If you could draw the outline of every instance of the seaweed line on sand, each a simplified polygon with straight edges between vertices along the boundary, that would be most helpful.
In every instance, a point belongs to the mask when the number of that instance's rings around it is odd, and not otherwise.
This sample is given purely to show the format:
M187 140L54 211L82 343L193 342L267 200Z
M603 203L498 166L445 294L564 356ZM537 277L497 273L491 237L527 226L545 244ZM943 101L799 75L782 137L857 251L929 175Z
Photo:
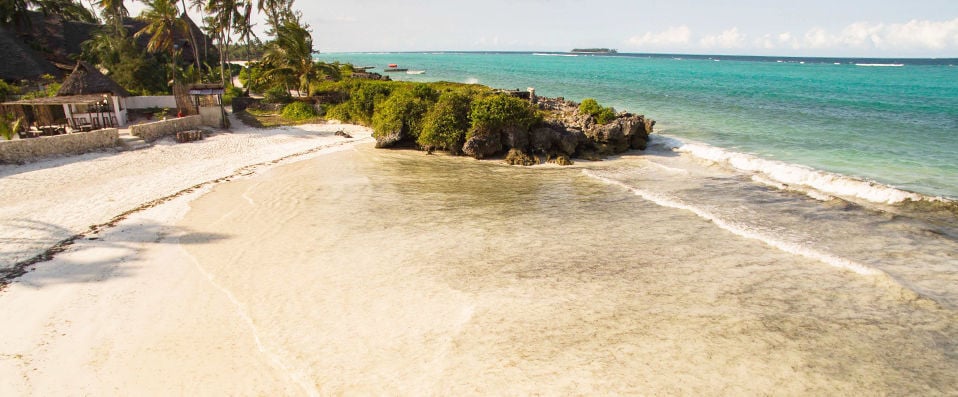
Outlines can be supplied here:
M359 142L367 138L362 138L332 143L290 154L274 159L244 166L225 176L199 183L163 197L149 201L115 216L106 222L89 226L88 230L74 235L58 242L42 252L30 258L18 262L8 269L0 269L0 292L3 292L10 283L32 270L34 265L54 259L56 255L65 251L78 240L94 235L104 230L115 226L132 215L168 202L183 195L191 193L199 189L225 182L240 177L252 175L258 168L271 166L290 159L307 155L330 148Z

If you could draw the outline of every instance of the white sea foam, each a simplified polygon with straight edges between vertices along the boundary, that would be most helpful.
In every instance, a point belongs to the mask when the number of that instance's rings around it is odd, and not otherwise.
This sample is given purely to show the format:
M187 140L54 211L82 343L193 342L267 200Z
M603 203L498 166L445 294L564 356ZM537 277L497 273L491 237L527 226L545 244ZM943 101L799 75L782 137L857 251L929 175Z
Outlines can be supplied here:
M857 63L854 65L864 67L902 67L906 65L902 64L888 64L868 63Z
M877 203L894 204L909 200L921 200L927 198L919 194L902 190L875 182L863 180L838 174L814 169L809 167L772 160L763 159L756 156L727 150L705 144L684 142L670 137L655 136L653 144L675 150L702 159L729 166L742 171L758 173L764 177L782 184L787 188L806 192L813 197L823 197L822 194L853 198Z
M792 241L756 227L745 221L724 218L705 208L688 203L677 197L647 190L601 175L591 170L582 170L586 175L608 184L621 187L644 199L661 206L688 211L703 219L708 220L720 228L741 237L758 241L784 252L817 261L832 267L853 272L860 275L871 277L875 285L888 290L900 299L931 308L941 308L940 304L882 270L856 261L819 250L807 244Z
M579 55L575 54L564 54L544 53L534 53L531 55L538 56L548 56L569 57L576 57Z
M473 77L469 77L465 79L464 83L467 84L479 84L480 80L477 78Z
M881 271L860 263L819 251L802 244L786 241L759 231L745 223L724 219L707 210L684 202L680 199L662 194L641 189L613 179L601 176L590 170L584 170L584 174L609 184L619 186L631 191L636 195L661 206L689 211L702 218L712 222L719 227L741 237L757 240L782 251L822 262L831 266L847 270L863 275L875 275L884 274Z

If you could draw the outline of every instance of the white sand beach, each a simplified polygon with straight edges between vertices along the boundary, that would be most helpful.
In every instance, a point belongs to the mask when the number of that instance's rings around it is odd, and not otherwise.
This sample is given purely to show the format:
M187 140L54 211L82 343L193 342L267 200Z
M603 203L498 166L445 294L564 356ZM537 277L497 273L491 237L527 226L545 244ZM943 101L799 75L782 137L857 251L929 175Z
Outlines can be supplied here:
M735 233L692 211L662 205L591 174L667 194L693 192L718 181L740 183L738 175L666 150L571 166L511 167L500 162L399 150L374 150L366 128L343 125L318 125L272 130L239 129L185 145L166 142L135 152L92 154L0 169L3 199L4 261L21 260L91 225L104 225L8 285L0 295L0 395L309 395L954 395L958 390L954 310L944 305L924 304L869 277ZM817 201L755 188L749 192L763 199L752 215L782 199L818 214L830 209ZM357 138L349 140L332 135L341 128ZM940 256L953 255L953 245L942 245Z
M331 124L264 129L249 128L235 120L233 131L220 131L201 141L183 144L164 139L147 148L128 152L107 151L0 167L0 266L6 268L37 255L60 241L80 233L86 234L53 260L40 263L0 293L0 389L6 395L171 395L219 394L225 390L241 390L245 394L288 394L286 378L275 373L275 364L260 352L234 302L230 301L172 241L185 232L173 226L188 209L188 202L223 180L259 173L273 166L348 148L350 144L369 141L369 130L360 126ZM92 233L88 227L113 222L117 224ZM333 134L345 130L352 139Z

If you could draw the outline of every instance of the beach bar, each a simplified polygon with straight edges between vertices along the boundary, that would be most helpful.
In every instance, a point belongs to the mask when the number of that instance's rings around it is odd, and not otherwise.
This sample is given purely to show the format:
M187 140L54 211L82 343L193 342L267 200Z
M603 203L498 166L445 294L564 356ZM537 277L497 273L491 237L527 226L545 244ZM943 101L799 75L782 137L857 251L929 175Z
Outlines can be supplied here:
M85 62L78 62L70 76L65 80L56 96L26 99L2 103L5 112L12 112L24 120L25 131L21 132L21 138L43 135L53 135L65 133L67 127L77 132L108 128L124 127L127 123L127 113L122 100L131 95L116 83Z

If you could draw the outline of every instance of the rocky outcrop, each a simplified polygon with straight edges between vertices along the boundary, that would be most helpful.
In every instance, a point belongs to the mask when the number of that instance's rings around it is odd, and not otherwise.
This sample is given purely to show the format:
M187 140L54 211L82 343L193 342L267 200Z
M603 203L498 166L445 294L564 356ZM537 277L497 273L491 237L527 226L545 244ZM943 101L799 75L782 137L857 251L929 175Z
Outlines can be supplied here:
M598 124L591 115L579 113L577 103L558 98L543 98L539 97L537 106L549 115L543 122L526 131L513 127L505 127L501 131L472 136L463 146L463 153L478 159L490 157L508 152L507 160L510 164L525 165L539 163L531 160L540 156L560 164L571 164L571 158L594 160L631 150L645 150L655 122L642 116L624 112L618 114L614 120L605 124Z
M587 138L595 144L598 153L602 155L610 155L620 153L629 150L645 150L654 121L646 121L644 116L634 115L627 113L620 113L618 117L609 123L602 125L594 125L584 131Z
M490 132L492 133L481 134L477 134L467 140L462 149L463 153L477 159L481 159L499 154L503 150L501 134L500 132Z
M401 128L393 131L385 133L379 134L373 134L376 141L375 148L385 148L392 147L397 145L405 139L402 133Z

